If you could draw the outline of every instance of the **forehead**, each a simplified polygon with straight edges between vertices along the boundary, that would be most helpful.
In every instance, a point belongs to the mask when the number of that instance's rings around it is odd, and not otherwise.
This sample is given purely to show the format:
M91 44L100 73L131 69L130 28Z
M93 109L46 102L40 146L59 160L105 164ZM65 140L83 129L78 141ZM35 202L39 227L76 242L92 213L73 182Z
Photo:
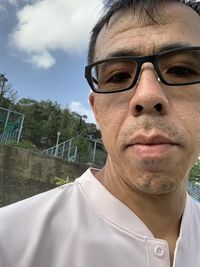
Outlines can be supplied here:
M170 3L159 5L156 11L154 18L157 23L155 23L149 18L141 16L139 12L133 13L133 10L126 10L120 11L111 17L109 22L101 31L97 39L95 50L95 60L103 59L118 50L133 50L134 53L140 55L145 55L157 52L164 47L179 43L191 45L200 45L200 16L193 10L191 8L179 3Z

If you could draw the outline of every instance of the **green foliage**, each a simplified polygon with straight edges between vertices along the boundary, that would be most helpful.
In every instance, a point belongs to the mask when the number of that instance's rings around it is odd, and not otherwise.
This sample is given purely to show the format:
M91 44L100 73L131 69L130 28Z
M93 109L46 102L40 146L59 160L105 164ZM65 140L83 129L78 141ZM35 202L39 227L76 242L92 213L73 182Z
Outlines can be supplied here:
M18 143L16 141L12 140L13 141L10 141L6 144L21 148L32 150L36 150L36 148L34 144L30 141L22 141Z
M34 100L30 99L21 99L17 104L17 108L19 112L23 113L25 116L23 133L23 139L32 141L37 147L40 147L40 140L43 136L48 138L48 143L47 145L51 146L55 141L56 137L56 133L59 126L60 114L61 113L59 105L50 101L42 101L38 102Z
M55 182L57 186L59 186L72 182L72 181L68 176L66 177L68 178L64 179L57 177L55 177Z
M15 108L15 104L17 100L17 92L15 91L10 83L4 83L6 84L2 87L4 88L0 88L1 92L0 97L0 106L7 109L13 109Z
M90 147L87 139L81 136L80 135L77 141L77 146L78 150L77 159L78 162L87 163L89 156L90 151Z
M199 158L193 166L191 170L189 175L189 179L192 181L200 181L200 160Z
M99 132L97 129L95 124L88 124L82 119L80 120L81 116L74 112L72 112L67 108L62 109L58 103L48 100L39 102L32 99L26 98L19 100L16 106L18 112L23 113L25 116L24 125L22 135L22 140L30 140L34 144L40 149L44 149L55 145L57 138L57 131L61 132L59 143L63 142L72 138L76 136L80 133L81 136L90 137L99 136ZM87 146L83 144L79 144L82 151ZM83 145L85 147L82 149Z
M100 132L96 127L96 125L91 123L87 123L84 121L84 117L75 112L71 112L68 108L62 108L57 102L53 102L49 100L37 101L33 99L29 98L22 98L17 103L17 93L13 89L11 85L6 82L2 87L0 100L3 104L2 107L16 111L25 115L22 133L21 138L21 142L17 145L14 141L9 143L13 145L31 149L37 148L38 150L42 150L56 145L57 137L57 132L61 132L59 143L66 141L77 136L83 136L89 139L98 139L101 137ZM87 141L83 140L78 142L77 146L80 148L79 155L78 154L79 159L84 159L88 155L89 151ZM0 124L0 134L3 130L4 124Z
M100 130L97 129L96 124L92 123L88 123L87 126L88 131L88 135L89 139L96 140L101 139L101 134Z

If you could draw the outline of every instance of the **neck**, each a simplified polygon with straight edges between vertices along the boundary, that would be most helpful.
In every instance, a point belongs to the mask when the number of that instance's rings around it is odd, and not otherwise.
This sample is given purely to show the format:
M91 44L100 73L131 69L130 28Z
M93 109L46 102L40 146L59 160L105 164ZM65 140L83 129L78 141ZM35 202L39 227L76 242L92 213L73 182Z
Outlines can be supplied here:
M167 194L159 195L145 194L147 193L140 192L131 187L120 178L122 177L112 176L110 171L105 168L103 170L96 174L97 179L118 199L127 206L130 210L134 212L148 228L151 232L155 238L166 240L168 241L170 253L171 263L173 260L173 254L175 249L176 241L179 235L181 221L184 210L186 198L186 191L184 183L176 190Z

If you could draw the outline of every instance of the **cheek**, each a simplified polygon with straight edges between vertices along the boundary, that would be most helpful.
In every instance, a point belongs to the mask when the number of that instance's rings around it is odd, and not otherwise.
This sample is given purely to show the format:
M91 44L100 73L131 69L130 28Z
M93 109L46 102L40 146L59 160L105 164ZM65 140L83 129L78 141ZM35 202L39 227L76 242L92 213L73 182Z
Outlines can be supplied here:
M191 148L198 153L199 153L200 149L200 87L199 90L189 91L184 95L184 99L183 97L176 101L175 108L176 111L178 115L179 120L180 120L183 127L184 127L188 134Z
M188 127L191 132L196 132L193 134L200 134L200 87L199 90L194 90L194 92L188 92L183 100L182 108L180 116L183 118L185 124L189 126Z
M102 135L103 140L107 150L109 147L114 145L118 137L118 135L128 112L128 106L130 99L129 99L123 95L124 97L118 94L114 94L116 95L108 96L104 96L98 103L98 116L99 124Z

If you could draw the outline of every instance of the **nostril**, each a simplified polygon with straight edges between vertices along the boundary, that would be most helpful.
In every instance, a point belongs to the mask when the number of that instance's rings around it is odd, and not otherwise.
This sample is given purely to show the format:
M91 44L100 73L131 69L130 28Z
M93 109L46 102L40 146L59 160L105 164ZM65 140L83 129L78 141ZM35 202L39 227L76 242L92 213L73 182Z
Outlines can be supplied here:
M155 111L161 112L163 108L162 106L163 105L159 103L157 104L153 107L157 110Z
M136 105L135 109L136 109L137 112L141 112L143 109L144 108L140 105Z

